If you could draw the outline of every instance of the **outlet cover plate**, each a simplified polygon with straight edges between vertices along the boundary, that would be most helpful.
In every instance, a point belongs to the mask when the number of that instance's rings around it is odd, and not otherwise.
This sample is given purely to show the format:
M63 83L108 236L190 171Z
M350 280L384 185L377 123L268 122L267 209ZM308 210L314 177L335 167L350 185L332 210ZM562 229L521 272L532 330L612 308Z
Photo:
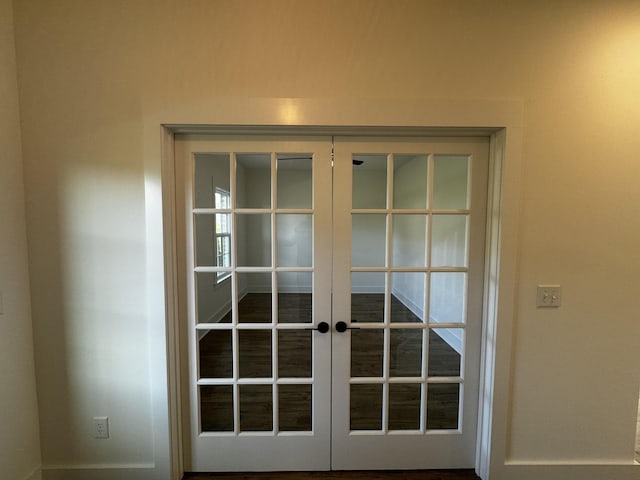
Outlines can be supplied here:
M94 427L94 437L98 439L109 439L109 428L108 417L104 416L104 417L93 417Z

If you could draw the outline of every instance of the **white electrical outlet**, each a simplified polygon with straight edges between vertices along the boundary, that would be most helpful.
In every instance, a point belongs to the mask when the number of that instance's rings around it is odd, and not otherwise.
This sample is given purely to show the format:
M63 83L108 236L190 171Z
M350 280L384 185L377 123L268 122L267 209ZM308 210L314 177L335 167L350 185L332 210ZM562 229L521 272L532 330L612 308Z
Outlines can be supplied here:
M94 425L94 437L100 439L109 439L109 430L108 417L93 417Z
M559 307L561 304L561 289L560 285L538 285L537 288L536 303L536 307Z

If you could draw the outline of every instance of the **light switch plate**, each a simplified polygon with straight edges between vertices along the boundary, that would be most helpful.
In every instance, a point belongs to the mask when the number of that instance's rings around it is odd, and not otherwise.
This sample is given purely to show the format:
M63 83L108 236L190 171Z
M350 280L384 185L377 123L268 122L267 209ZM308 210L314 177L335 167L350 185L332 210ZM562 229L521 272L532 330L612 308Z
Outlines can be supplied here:
M536 303L536 307L540 307L544 308L549 307L560 307L561 303L561 285L538 285L537 288Z

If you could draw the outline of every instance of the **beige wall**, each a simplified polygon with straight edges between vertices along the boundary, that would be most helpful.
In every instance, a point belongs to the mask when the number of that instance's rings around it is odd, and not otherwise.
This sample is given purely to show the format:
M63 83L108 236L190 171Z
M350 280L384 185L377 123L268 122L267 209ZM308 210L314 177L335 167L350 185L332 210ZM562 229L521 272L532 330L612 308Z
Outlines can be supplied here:
M506 458L517 463L628 463L632 459L638 397L640 332L637 272L640 261L640 190L639 81L640 7L636 1L578 1L512 2L335 0L331 1L167 1L32 0L16 2L16 33L28 209L35 341L44 465L101 464L143 465L152 460L153 423L150 412L150 376L164 365L150 365L147 339L155 335L145 309L144 121L160 111L196 112L212 98L283 97L386 100L401 99L520 100L524 105L523 177L512 379ZM536 284L557 282L563 286L563 307L554 311L534 309ZM90 437L90 416L111 416L114 442L99 442Z
M40 456L38 432L38 417L35 382L32 332L28 275L23 174L14 37L12 4L10 0L1 0L0 5L0 307L0 406L0 478L21 480L39 478Z

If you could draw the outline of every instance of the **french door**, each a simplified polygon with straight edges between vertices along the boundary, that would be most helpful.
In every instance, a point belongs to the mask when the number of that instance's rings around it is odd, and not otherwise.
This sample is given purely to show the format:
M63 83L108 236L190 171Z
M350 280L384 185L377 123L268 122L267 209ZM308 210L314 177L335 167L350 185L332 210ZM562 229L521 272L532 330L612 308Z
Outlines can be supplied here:
M291 138L190 136L176 137L176 178L179 272L179 305L185 337L183 379L185 469L191 471L472 468L475 452L488 150L485 139L370 138L336 137Z

